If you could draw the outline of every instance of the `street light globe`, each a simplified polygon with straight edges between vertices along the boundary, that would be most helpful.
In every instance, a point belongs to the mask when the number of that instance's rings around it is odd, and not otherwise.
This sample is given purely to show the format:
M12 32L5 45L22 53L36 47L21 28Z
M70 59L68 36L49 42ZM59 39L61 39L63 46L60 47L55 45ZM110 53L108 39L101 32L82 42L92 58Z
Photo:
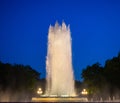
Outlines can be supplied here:
M43 89L39 88L37 89L40 91Z
M87 95L88 93L86 89L83 89L81 93L83 95Z
M41 88L38 88L37 93L37 94L41 95L43 92Z

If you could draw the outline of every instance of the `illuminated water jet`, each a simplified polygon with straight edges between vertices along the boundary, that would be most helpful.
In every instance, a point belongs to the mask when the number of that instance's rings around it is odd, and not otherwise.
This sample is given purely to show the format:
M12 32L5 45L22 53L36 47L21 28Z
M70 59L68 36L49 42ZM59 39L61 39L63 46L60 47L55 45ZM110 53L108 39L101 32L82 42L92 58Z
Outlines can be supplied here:
M52 26L49 27L48 40L48 49L46 61L47 81L46 90L45 95L50 96L55 96L53 95L62 96L75 96L74 83L74 79L72 65L72 60L71 43L71 38L69 26L67 27L65 23L63 22L61 27L56 21L56 23L54 27Z

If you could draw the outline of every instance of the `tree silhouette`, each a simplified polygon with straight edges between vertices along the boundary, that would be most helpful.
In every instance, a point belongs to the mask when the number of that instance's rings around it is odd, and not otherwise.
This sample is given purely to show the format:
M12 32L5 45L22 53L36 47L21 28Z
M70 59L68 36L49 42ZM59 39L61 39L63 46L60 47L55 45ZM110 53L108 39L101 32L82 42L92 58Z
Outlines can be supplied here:
M83 69L82 73L83 83L87 85L89 93L90 94L104 97L105 99L105 96L110 96L112 99L114 95L115 97L116 95L120 97L120 80L119 82L120 78L120 52L119 52L117 57L113 57L112 59L106 60L105 65L104 67L100 66L100 64L98 63L93 64L92 66L88 66L84 69ZM106 91L107 93L104 92Z
M5 63L0 62L0 88L3 93L9 90L10 91L12 92L10 93L16 93L16 92L20 94L22 94L18 96L20 100L21 99L26 98L27 95L28 96L33 96L31 95L35 93L33 92L37 92L35 91L36 89L37 83L40 79L40 73L39 73L33 69L29 66L19 65L21 64L17 65L19 64L12 65L8 63L4 64ZM23 94L26 95L25 97L23 97Z

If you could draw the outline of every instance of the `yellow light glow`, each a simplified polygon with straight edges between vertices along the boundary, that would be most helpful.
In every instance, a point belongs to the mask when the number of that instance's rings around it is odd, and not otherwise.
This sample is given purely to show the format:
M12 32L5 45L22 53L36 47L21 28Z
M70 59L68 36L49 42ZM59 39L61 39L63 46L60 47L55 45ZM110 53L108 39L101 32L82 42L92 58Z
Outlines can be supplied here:
M40 91L37 91L38 94L40 94Z
M41 91L41 88L37 89Z
M37 93L38 94L42 94L43 92L41 88L38 88Z
M81 93L83 95L87 95L89 93L85 90L87 89L83 89Z

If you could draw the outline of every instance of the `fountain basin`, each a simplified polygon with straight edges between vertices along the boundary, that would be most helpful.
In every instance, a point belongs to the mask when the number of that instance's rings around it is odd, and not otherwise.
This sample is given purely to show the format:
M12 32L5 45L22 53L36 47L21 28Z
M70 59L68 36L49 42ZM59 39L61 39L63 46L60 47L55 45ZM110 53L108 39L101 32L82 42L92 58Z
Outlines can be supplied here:
M32 102L88 102L88 99L83 97L84 98L74 97L66 97L68 98L64 97L42 97L38 98L34 97L32 98Z

